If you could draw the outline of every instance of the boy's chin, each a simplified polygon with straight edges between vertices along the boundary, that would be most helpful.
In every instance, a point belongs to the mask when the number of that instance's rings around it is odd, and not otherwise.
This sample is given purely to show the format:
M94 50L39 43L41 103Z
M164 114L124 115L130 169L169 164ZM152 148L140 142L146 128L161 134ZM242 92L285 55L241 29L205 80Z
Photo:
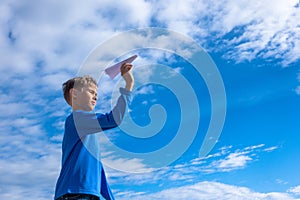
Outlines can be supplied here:
M94 108L86 108L84 111L90 112L94 110Z
M94 107L86 107L84 108L73 108L73 111L77 110L81 110L86 112L90 112L94 110Z
M94 106L90 108L89 111L94 111L95 107L96 106Z

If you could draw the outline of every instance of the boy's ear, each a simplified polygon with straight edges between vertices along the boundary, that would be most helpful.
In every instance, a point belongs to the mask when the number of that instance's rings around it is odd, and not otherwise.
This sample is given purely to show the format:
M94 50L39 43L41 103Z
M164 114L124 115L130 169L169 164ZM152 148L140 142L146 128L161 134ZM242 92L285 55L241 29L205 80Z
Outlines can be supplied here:
M69 90L69 94L71 98L76 97L77 97L77 93L78 91L76 89L72 88Z

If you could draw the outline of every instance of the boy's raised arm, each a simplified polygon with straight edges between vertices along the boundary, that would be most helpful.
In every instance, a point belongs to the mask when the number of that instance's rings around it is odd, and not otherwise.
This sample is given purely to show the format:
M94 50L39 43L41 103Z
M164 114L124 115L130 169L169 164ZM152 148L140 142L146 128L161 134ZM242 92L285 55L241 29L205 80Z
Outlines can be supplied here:
M121 66L121 74L126 83L125 88L127 90L131 92L133 88L134 84L134 78L132 74L132 70L133 66L131 63L126 63Z

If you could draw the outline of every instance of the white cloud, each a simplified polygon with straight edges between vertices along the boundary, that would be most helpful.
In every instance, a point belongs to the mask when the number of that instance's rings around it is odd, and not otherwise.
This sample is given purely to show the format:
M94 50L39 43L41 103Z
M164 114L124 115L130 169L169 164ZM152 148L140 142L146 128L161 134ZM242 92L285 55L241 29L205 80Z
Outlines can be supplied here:
M200 43L208 48L207 42L217 44L210 50L225 52L225 57L240 62L247 60L251 61L256 58L271 59L283 59L282 63L285 67L299 59L299 50L300 46L299 27L300 16L299 11L299 7L296 7L298 0L280 1L275 1L268 0L254 3L250 3L245 0L238 1L234 0L213 2L188 0L183 2L165 1L157 5L156 13L158 21L164 23L170 28L199 39ZM229 34L235 32L234 36Z
M9 198L13 200L17 200L21 198L29 199L37 199L44 200L53 198L55 182L58 175L60 163L60 144L49 143L49 142L45 134L37 135L38 131L35 130L34 133L30 133L24 132L24 134L19 134L15 132L10 132L6 134L2 131L0 147L0 174L1 178L0 183L0 188L1 192L0 197L2 199ZM25 126L26 120L20 122L20 126ZM30 128L26 127L27 131ZM33 190L37 192L32 193Z
M126 172L130 172L134 173L135 172L139 173L141 171L148 172L152 171L152 169L147 167L146 165L142 163L142 160L134 158L130 159L120 158L121 157L107 156L107 155L102 157L102 162L109 166L114 167L118 166L118 170Z
M163 26L192 36L207 47L207 43L216 42L215 51L219 49L225 52L227 57L238 61L251 60L257 57L266 59L281 58L284 65L297 61L300 54L299 23L300 19L299 8L293 7L298 1L273 1L269 0L256 3L235 0L210 2L197 0L179 1L146 1L142 0L132 1L108 1L87 0L74 2L68 1L20 1L2 0L0 6L0 71L1 75L0 84L0 128L1 132L0 139L0 177L0 199L18 199L27 198L43 200L53 197L54 184L58 174L60 163L60 142L62 138L62 131L63 119L70 110L64 101L60 90L62 82L75 75L84 59L95 46L121 31L136 28L152 26L154 21ZM245 149L235 153L231 146L205 158L193 160L191 165L184 164L164 169L159 172L140 176L130 176L122 174L112 173L111 180L118 182L120 177L131 183L139 184L148 183L155 183L163 177L170 180L190 180L196 172L209 173L230 171L246 167L253 161L255 156L262 147ZM170 45L164 37L158 37L156 42L164 44L166 49L180 46L174 41ZM145 79L152 75L152 68L146 68L135 75ZM189 194L201 195L196 191L201 184L181 188ZM150 59L156 60L162 57L159 51L146 58L139 63L149 63ZM127 160L126 164L133 167L144 167L139 160ZM108 82L103 85L103 94L108 94L114 83ZM240 32L237 37L224 39L223 36L232 31ZM156 193L162 197L170 195L173 190ZM208 184L212 188L227 187L221 184L214 183ZM111 159L116 164L122 164L124 160ZM138 44L143 39L137 37L132 40ZM122 43L115 43L122 54ZM287 194L262 194L269 197ZM265 148L266 152L274 151L275 147ZM100 104L101 109L104 110L110 105ZM142 193L135 193L136 197L146 195ZM289 191L297 193L297 187ZM115 50L115 45L106 51ZM300 85L295 91L300 94ZM181 69L176 67L177 73ZM249 192L250 196L254 194Z
M228 45L232 46L232 51L229 51L228 56L239 61L250 60L250 61L258 57L268 59L274 59L279 58L284 59L282 63L284 66L296 61L300 58L295 55L299 48L299 26L298 28L300 16L298 10L300 9L293 7L299 2L295 0L288 1L265 1L255 4L250 4L245 1L239 1L240 3L236 1L230 1L226 3L223 10L224 12L222 23L223 27L226 26L225 30L233 31L237 26L245 26L241 35L228 40ZM243 13L239 11L243 9Z
M218 199L227 200L238 200L236 199L251 200L255 199L258 200L283 200L281 199L290 200L295 200L297 199L287 193L276 193L278 192L262 193L253 191L248 188L225 184L217 182L211 182L205 181L203 182L199 182L192 185L188 185L180 187L167 189L157 192L150 194L143 195L132 192L129 194L124 195L121 193L118 194L118 199L122 200L123 199L127 199L129 198L137 200L166 200L170 199L179 200L185 199L194 200L220 200Z
M26 103L7 103L5 104L0 104L0 116L5 117L3 116L7 117L14 116L20 114L28 113L29 112L33 112L33 110L29 108L28 108Z
M300 195L300 185L298 186L296 186L289 189L288 192L292 193L296 195Z
M252 160L252 158L244 153L230 153L226 158L216 162L214 164L216 167L221 169L222 170L226 171L230 171L237 168L241 168L245 167L248 162Z
M118 27L118 23L112 24L109 17L105 19L98 16L96 10L102 8L106 8L108 3L112 6L110 1L105 2L91 1L78 1L76 4L67 2L41 2L37 1L31 2L16 2L8 2L7 5L1 8L6 11L5 18L1 18L2 32L1 37L2 45L5 45L1 53L10 56L4 56L2 60L2 66L10 67L10 72L24 74L33 72L35 68L35 64L42 61L45 66L42 70L48 72L54 72L66 70L73 71L77 69L82 61L93 47L114 33L113 26ZM143 4L130 4L124 3L123 8L131 11L125 14L136 15L139 11L136 6L134 14L132 10L135 5L141 6ZM142 19L139 16L126 21L129 24ZM15 38L14 44L11 44L11 40L7 37L10 32ZM141 12L145 15L148 12Z
M269 0L253 4L245 0L241 1L231 0L211 3L204 1L191 0L182 2L166 1L145 1L141 0L133 2L91 1L79 1L75 4L66 2L19 2L8 1L1 4L1 20L0 25L2 31L0 35L1 55L6 55L1 60L2 72L12 73L27 74L34 72L38 63L46 66L41 71L51 74L66 70L74 73L92 48L119 31L131 28L153 26L152 22L155 21L170 28L197 38L204 38L199 40L206 47L205 41L218 43L215 50L223 50L228 57L240 61L253 59L257 57L268 59L274 57L283 58L283 64L287 65L299 59L299 52L300 44L298 27L300 15L295 6L299 1L294 0L273 2ZM225 39L221 38L232 30L244 26L243 31L237 37ZM156 38L159 42L163 38Z
M145 94L153 94L154 93L153 86L151 85L147 85L149 86L143 86L139 88L135 91L135 95L142 94L142 95Z
M266 148L262 151L271 152L279 148L279 146L273 146L271 147Z
M203 175L208 175L216 173L227 173L238 170L248 167L251 162L259 161L258 160L262 153L270 152L272 151L263 151L265 144L260 144L262 145L257 145L246 147L242 149L233 149L232 146L220 148L216 153L200 158L196 158L192 160L185 163L180 163L175 165L169 166L159 169L154 170L150 169L144 169L145 166L138 162L136 165L135 161L133 162L127 162L131 160L125 161L125 167L130 168L137 167L136 171L152 171L151 173L147 173L137 174L127 173L116 171L112 169L109 170L110 178L112 179L113 183L117 183L122 180L126 180L127 184L141 185L147 183L155 183L161 180L167 180L170 182L177 180L176 183L185 184L192 182L194 182L199 179L199 172ZM124 162L119 159L115 159L116 162Z
M49 74L44 76L41 81L42 81L45 86L50 90L62 90L62 83L63 83L69 79L71 79L70 78L69 74L63 73L57 73L55 74Z
M207 13L207 4L203 1L192 0L184 1L173 1L170 0L166 1L154 1L155 10L154 13L158 22L165 24L171 29L176 30L182 33L186 34L195 31L203 35L208 35L207 31L200 25L202 24L197 24L197 19L198 21L200 15Z
M129 27L133 25L136 26L141 27L146 26L149 24L151 17L151 4L148 2L143 0L131 1L114 1L104 0L106 1L101 1L102 6L101 4L97 9L97 14L98 14L105 20L113 26L116 27Z
M46 156L40 159L30 160L29 164L25 157L23 161L12 160L8 163L0 159L1 166L5 166L8 168L2 169L1 167L1 193L0 195L1 199L6 199L4 198L9 197L13 200L23 199L21 198L30 199L37 199L44 200L53 198L53 189L48 188L54 188L55 183L55 179L58 175L57 165L59 167L59 163L56 156L54 158ZM33 195L32 190L36 191ZM30 186L27 184L30 183ZM2 187L5 186L5 189Z
M276 183L280 184L284 184L284 185L288 184L288 181L286 181L279 179L274 180L276 181Z
M266 145L264 144L258 144L260 145L249 146L251 147L247 147L243 150L252 150L260 148Z
M246 167L252 162L257 161L257 157L259 157L259 152L264 151L263 148L266 144L258 144L260 145L255 145L243 148L244 149L238 149L234 150L233 151L232 146L226 146L219 149L219 151L213 154L201 158L197 158L191 161L194 164L199 168L196 169L204 173L227 172L229 172L235 170L242 169ZM271 152L271 150L269 151L265 151L267 152Z

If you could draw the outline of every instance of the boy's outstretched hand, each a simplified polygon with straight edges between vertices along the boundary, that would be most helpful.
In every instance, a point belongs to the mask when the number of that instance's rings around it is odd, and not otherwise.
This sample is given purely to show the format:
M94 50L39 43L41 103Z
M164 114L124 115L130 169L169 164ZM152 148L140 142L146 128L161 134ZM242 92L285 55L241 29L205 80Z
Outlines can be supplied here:
M121 74L126 83L125 89L129 91L132 91L134 84L134 78L132 74L132 70L133 66L131 63L126 63L121 66Z

